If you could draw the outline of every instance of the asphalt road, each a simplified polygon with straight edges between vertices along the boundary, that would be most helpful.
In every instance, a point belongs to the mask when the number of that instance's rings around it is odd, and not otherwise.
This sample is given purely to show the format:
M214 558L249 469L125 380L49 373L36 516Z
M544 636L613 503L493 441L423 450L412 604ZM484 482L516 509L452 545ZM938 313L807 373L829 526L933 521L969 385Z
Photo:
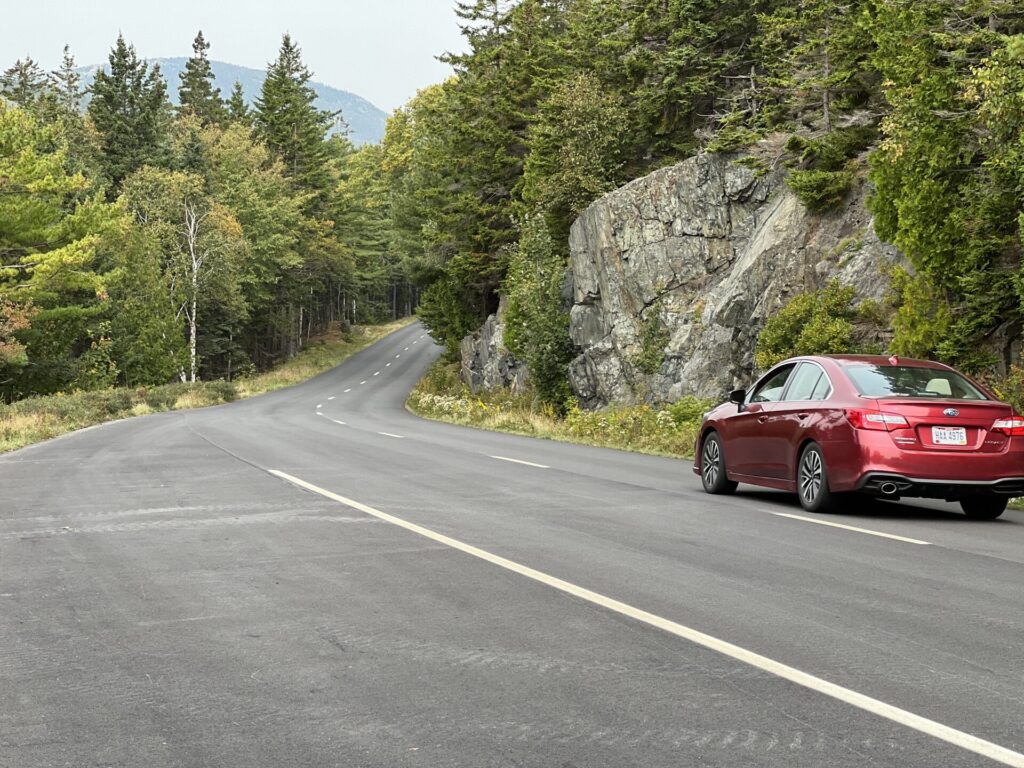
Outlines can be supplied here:
M220 408L163 414L105 425L0 457L0 767L50 766L380 766L569 766L917 767L1024 764L1024 515L1015 511L992 523L969 522L953 508L879 504L840 516L807 517L789 496L744 488L732 499L706 497L687 463L490 433L422 421L403 410L405 395L438 352L420 327L412 325L304 385Z

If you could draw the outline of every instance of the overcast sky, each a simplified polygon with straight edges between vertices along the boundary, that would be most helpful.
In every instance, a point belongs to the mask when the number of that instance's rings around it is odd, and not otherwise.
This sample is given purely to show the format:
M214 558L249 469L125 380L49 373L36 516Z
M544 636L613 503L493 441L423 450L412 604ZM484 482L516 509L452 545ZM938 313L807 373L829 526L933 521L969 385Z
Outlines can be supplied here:
M163 0L0 0L0 71L29 54L48 70L58 67L64 43L70 44L79 66L104 62L120 30L145 59L189 55L196 31L201 28L211 45L210 58L261 69L276 56L282 33L288 30L302 48L304 59L317 81L358 94L389 112L406 102L418 89L443 80L451 70L434 58L445 51L463 50L452 0Z

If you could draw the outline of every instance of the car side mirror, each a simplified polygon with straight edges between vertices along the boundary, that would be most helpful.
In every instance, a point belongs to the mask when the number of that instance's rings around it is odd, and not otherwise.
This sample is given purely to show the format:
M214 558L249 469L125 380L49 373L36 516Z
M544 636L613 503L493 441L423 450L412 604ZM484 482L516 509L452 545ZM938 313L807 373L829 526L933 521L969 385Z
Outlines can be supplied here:
M742 389L738 389L731 392L729 396L729 402L738 405L742 411L746 398L746 390Z

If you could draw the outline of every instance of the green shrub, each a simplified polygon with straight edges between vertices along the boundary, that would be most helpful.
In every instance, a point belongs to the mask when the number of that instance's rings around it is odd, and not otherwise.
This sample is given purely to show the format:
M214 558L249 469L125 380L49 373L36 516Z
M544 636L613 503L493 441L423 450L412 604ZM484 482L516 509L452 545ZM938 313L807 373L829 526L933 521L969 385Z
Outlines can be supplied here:
M991 379L985 382L993 391L999 397L1013 406L1017 413L1024 413L1024 368L1017 366L1012 366L1007 376L996 379Z
M544 403L559 410L571 395L568 380L568 366L572 356L572 347L569 335L569 314L563 307L562 290L567 260L556 248L542 216L533 216L523 224L519 244L511 256L503 289L507 298L505 344L517 358L526 361L536 393Z
M801 201L813 212L821 213L839 206L852 188L855 176L851 170L832 171L816 170L792 170L787 177L787 184Z
M853 321L856 317L856 310L851 306L856 293L852 287L844 287L837 281L832 281L824 290L795 296L774 316L768 320L758 339L755 360L759 368L766 369L786 358L798 355L847 353L854 351Z
M787 151L797 156L798 162L812 168L829 171L842 170L850 159L855 157L870 146L878 138L878 131L874 127L858 126L833 131L819 138L815 139L795 134L790 137L785 146Z
M666 409L677 425L695 424L699 425L705 413L716 405L716 401L687 396L674 403L667 406Z
M851 161L878 138L877 129L866 125L836 130L816 139L793 134L787 142L786 149L797 156L797 161L803 168L792 170L787 178L787 185L810 210L819 213L835 208L842 203L855 182L855 164Z
M669 331L662 322L656 307L649 308L647 317L642 319L639 330L640 352L633 358L634 365L642 372L649 375L653 375L659 371L664 362L665 356L665 349L671 337Z

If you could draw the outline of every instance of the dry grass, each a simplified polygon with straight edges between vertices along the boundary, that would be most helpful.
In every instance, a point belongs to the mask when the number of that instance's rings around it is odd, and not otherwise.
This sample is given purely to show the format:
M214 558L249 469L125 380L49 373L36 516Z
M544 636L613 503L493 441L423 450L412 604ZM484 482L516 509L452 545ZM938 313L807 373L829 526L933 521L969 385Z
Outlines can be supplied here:
M10 405L0 405L0 454L89 426L108 421L164 411L200 408L249 397L296 384L334 367L348 357L389 334L413 322L413 317L379 326L355 326L348 335L335 332L315 340L294 358L271 371L232 382L218 381L139 388L123 388L29 398Z
M691 399L659 409L647 405L611 408L599 411L584 411L572 406L563 417L552 409L539 405L531 394L515 396L502 392L474 396L458 377L457 367L438 362L417 386L407 401L409 409L420 416L476 428L507 432L547 439L681 458L691 458L702 414L711 404Z

